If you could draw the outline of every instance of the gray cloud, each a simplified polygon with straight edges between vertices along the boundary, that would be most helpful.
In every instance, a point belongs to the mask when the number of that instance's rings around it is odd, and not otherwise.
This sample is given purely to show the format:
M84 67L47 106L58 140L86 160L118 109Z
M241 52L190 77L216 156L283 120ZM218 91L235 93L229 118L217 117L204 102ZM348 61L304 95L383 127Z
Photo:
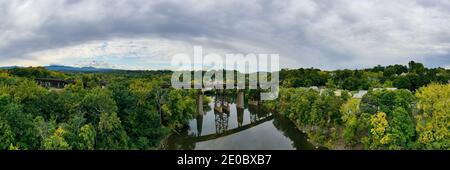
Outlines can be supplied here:
M266 52L280 53L282 67L316 67L328 69L370 67L377 64L404 64L410 60L418 60L430 66L448 66L450 54L450 3L445 0L428 1L422 0L400 0L396 1L384 0L375 1L325 0L303 0L281 1L258 0L240 1L236 0L226 1L213 1L191 0L182 1L170 0L100 0L96 1L84 0L19 0L11 2L0 1L0 57L2 65L13 65L17 63L7 63L11 59L35 60L36 56L31 54L41 51L49 51L87 43L93 41L110 41L116 38L139 38L176 40L193 45L201 45L230 51L251 53Z

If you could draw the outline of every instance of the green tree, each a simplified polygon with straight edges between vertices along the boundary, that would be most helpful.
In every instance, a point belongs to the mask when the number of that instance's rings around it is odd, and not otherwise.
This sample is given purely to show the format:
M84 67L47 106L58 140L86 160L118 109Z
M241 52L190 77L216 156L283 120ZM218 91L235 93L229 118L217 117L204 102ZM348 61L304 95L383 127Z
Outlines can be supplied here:
M319 98L319 92L309 89L280 89L280 111L285 114L288 118L292 120L299 125L308 125L312 122L311 113L313 103Z
M313 124L317 125L321 127L327 127L333 125L339 125L341 122L341 117L340 109L341 105L346 101L341 98L342 97L336 96L335 92L334 92L330 90L325 90L320 96L313 104L312 107L311 117Z
M175 89L169 91L167 95L167 101L163 104L162 108L164 115L167 119L167 123L169 128L174 129L180 128L186 125L188 120L193 118L196 113L196 90L188 90L188 91L180 89Z
M63 128L59 127L59 128L55 130L54 134L48 138L44 140L43 149L48 150L69 150L72 148L67 142L64 138L66 132Z
M79 143L78 144L80 149L85 150L91 150L95 149L95 145L96 133L95 129L91 124L87 124L83 126L82 126L78 135L79 141Z
M385 149L385 147L391 140L391 136L392 135L388 134L388 130L389 126L386 114L382 112L378 112L377 114L373 115L370 121L370 125L371 127L369 135L364 141L365 147L369 149Z
M336 89L337 87L337 86L333 80L334 79L328 79L326 83L326 87L330 89Z
M45 120L42 116L39 116L35 117L33 122L34 126L35 129L40 140L43 141L47 139L52 135L53 135L57 127L57 125L55 121L45 121ZM43 143L42 141L41 144L41 148L43 148Z
M423 64L421 63L417 63L413 61L410 61L408 64L409 68L408 66L409 72L419 74L423 74L425 70L425 68Z
M102 112L100 115L100 120L98 124L98 139L96 143L98 149L126 149L128 146L128 140L129 140L125 130L123 128L120 120L115 112L107 113L109 112Z
M414 88L412 82L411 84L411 80L408 78L411 76L400 76L396 78L393 82L393 86L400 89L412 89Z
M0 149L3 150L8 149L10 145L14 144L15 143L14 134L11 130L8 123L1 119L0 120Z
M128 147L128 136L121 123L121 121L117 114L118 109L116 104L112 97L112 93L108 89L98 88L94 88L87 93L82 100L81 105L82 113L86 115L87 123L90 123L96 126L97 136L96 145L97 149L124 149Z
M393 90L395 91L387 90L378 90L376 91L370 91L361 99L361 103L360 107L362 112L373 114L380 112L384 112L390 117L393 110L398 107L402 107L403 108L410 113L412 110L415 99L414 95L410 91L406 90Z
M85 142L81 138L80 140L79 134L83 132L81 132L82 127L86 125L86 123L92 126L90 123L87 123L87 119L81 114L72 114L68 120L61 123L59 124L66 130L66 134L65 138L68 143L72 146L72 149L85 149L87 148L81 146L84 146Z
M342 114L342 119L344 123L343 137L346 143L351 145L356 143L357 142L358 128L358 118L361 113L360 108L359 110L360 99L351 99L341 106L340 111Z
M0 95L0 120L3 120L4 128L9 127L10 131L14 134L15 144L13 145L23 149L31 149L39 147L39 140L36 132L34 126L31 114L27 114L23 112L22 105L18 104L12 100L12 98L8 95L2 94L4 95Z
M346 144L352 145L356 143L357 141L356 136L357 138L357 132L358 122L357 115L356 115L353 114L348 116L344 123L343 137Z
M409 113L404 108L400 107L397 107L393 112L392 118L389 122L390 126L388 131L391 135L391 139L389 149L412 149L415 133L415 125Z
M416 94L418 101L417 106L419 110L418 114L416 115L416 119L417 125L416 129L419 136L418 141L421 146L426 149L450 149L450 134L449 130L450 126L450 85L431 84L426 87L420 88Z
M132 98L128 104L130 109L125 110L128 114L127 120L128 130L128 135L132 138L134 147L140 149L151 149L158 145L160 140L168 133L168 129L161 125L160 115L157 109L157 93L160 93L161 90L157 88L157 82L151 81L137 80L130 83L129 93Z
M19 102L24 106L23 108L24 112L29 113L33 115L39 115L40 112L47 108L42 108L42 98L46 95L47 91L46 89L36 84L34 81L30 80L23 80L18 83L17 86L13 86L12 92L14 97L15 101Z
M98 88L94 88L87 93L82 100L80 105L81 105L82 112L86 117L88 122L90 122L94 124L98 124L100 114L104 113L108 113L108 114L117 112L117 107L115 102L112 98L112 94L109 90L105 89Z

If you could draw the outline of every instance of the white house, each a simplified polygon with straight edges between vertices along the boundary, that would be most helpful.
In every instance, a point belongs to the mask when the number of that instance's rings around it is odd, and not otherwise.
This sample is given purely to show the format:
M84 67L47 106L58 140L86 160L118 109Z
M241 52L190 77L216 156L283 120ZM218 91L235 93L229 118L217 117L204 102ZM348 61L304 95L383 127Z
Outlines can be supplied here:
M358 98L358 99L362 98L365 94L367 94L368 91L366 90L361 90L357 92L358 93L353 94L353 98Z
M396 88L373 88L373 91L385 90L394 91L398 89Z

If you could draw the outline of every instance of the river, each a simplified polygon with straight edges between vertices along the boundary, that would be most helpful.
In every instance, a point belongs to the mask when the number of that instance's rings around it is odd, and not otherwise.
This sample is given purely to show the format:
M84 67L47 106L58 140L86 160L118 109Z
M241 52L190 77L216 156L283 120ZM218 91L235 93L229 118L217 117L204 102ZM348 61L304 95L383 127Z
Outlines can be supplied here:
M162 149L177 150L312 150L317 148L307 141L307 135L298 130L292 122L283 116L278 114L273 114L260 106L245 104L244 108L238 108L236 104L232 102L227 102L224 104L214 98L213 101L203 107L196 118L189 121L189 127L178 133L174 133L163 141Z

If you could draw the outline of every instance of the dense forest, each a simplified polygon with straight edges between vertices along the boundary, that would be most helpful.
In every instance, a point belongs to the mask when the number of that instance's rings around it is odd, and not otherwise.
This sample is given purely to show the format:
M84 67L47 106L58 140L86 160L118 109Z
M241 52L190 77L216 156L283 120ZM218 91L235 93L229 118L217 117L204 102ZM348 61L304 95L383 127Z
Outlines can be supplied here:
M195 94L188 90L169 89L165 96L160 97L167 101L161 106L167 115L164 127L161 123L160 115L157 109L157 96L164 72L150 72L146 73L132 72L88 74L55 72L39 67L35 68L17 68L3 71L0 75L0 148L5 149L100 149L153 149L157 147L161 139L173 129L180 128L195 112ZM36 78L56 78L74 80L75 83L67 85L64 89L47 89L37 84L34 80ZM107 87L102 87L103 82L107 80Z
M193 118L196 113L196 91L167 88L163 88L164 84L170 83L171 71L120 71L83 73L50 71L42 67L0 69L0 149L23 150L41 149L46 150L59 150L66 149L81 150L104 149L157 149L161 140L171 133L186 126L188 120ZM450 149L450 70L439 68L426 68L422 64L411 61L408 65L377 66L370 69L325 71L317 69L284 69L280 71L280 94L277 100L263 102L266 107L289 118L297 125L298 129L307 133L312 142L333 149L345 148L368 149ZM55 88L43 86L36 81L44 78L70 82L63 88ZM366 94L360 98L351 97L359 90L368 90ZM314 86L324 90L318 90L310 86Z
M294 122L299 129L307 133L311 141L323 146L334 149L352 148L359 149L450 149L450 71L442 68L427 69L422 64L411 61L408 66L396 65L384 67L378 66L371 69L359 70L340 70L329 72L312 69L287 70L281 71L282 86L278 100L265 102L266 106L286 116ZM360 98L351 97L358 90L369 90L366 94ZM320 91L309 88L300 88L309 86L324 86L326 90Z
M350 93L344 92L337 96L333 90L326 90L321 93L313 89L290 88L282 89L278 100L264 103L270 108L285 115L296 124L298 128L308 134L311 141L319 145L335 149L351 148L362 149L450 149L450 85L437 84L433 83L418 89L415 93L405 89L395 90L382 90L370 91L360 99L351 97Z

